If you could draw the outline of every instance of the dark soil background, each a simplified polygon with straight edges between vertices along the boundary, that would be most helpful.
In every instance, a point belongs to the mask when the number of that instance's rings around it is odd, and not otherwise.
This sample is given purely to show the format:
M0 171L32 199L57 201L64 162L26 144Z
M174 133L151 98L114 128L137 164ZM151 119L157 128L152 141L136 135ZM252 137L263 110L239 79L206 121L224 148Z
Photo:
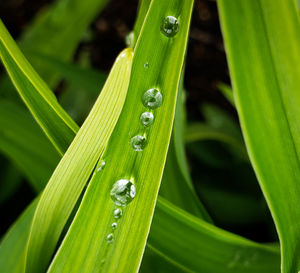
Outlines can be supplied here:
M216 86L218 82L230 83L229 76L219 23L216 2L209 0L196 0L192 19L188 49L187 53L185 85L187 92L187 101L188 115L189 119L199 119L200 113L199 106L203 101L210 102L217 104L231 113L234 113L232 107L223 97L218 90ZM78 50L89 50L93 66L107 72L110 70L116 56L125 46L125 37L133 27L135 20L138 3L138 0L121 1L123 0L112 0L97 19L92 23L93 40L80 45ZM0 16L14 38L17 39L20 34L26 27L32 18L43 6L52 2L52 0L0 0Z
M200 107L203 102L207 102L217 105L231 115L237 120L237 116L234 109L221 94L217 88L217 83L222 82L230 84L230 80L218 17L216 2L211 0L195 0L194 10L192 20L186 61L185 86L187 93L186 103L187 105L187 115L189 120L201 120L202 116ZM135 21L138 2L137 0L111 0L109 4L93 23L91 29L93 38L87 42L82 42L77 51L76 57L82 50L88 51L91 57L91 62L94 67L108 73L117 55L125 46L125 37L133 27ZM10 32L15 39L21 34L35 14L45 5L50 4L53 0L0 0L0 16ZM28 186L24 183L13 200L4 205L1 209L1 215L5 215L5 211L10 211L9 216L3 221L0 232L3 233L14 220L17 215L23 210L25 204L29 203L33 194ZM266 215L267 222L257 223L247 227L240 227L224 226L229 230L259 241L266 241L274 239L274 232L269 232L270 215ZM15 205L17 200L21 203L12 210L11 207L12 201ZM257 191L261 194L257 186L255 185Z

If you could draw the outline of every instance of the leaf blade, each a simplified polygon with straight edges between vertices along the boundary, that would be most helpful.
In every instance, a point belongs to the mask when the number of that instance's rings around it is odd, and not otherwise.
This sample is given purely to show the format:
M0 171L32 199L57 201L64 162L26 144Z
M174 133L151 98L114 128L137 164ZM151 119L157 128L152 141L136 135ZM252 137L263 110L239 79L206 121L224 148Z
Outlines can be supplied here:
M38 205L32 225L28 243L28 248L26 266L26 272L43 272L47 266L63 228L72 210L96 163L104 149L121 111L126 95L130 72L131 71L132 51L127 49L120 54L102 91L91 112L53 174L42 195Z
M235 1L228 3L219 0L219 7L233 85L235 98L240 119L251 160L275 222L281 243L282 251L282 272L295 272L300 270L299 254L300 248L299 221L294 221L300 217L300 211L298 207L299 199L299 189L297 185L299 181L300 173L299 155L300 151L299 137L300 133L299 120L299 108L300 98L298 90L299 82L299 65L292 65L299 62L300 58L299 49L296 45L300 42L299 23L293 1L283 1L279 0L270 2L261 0L260 1L242 2ZM279 18L290 18L281 25L277 20ZM237 26L235 19L243 17ZM236 40L238 33L243 35ZM243 54L246 47L248 54ZM286 200L281 203L277 200Z

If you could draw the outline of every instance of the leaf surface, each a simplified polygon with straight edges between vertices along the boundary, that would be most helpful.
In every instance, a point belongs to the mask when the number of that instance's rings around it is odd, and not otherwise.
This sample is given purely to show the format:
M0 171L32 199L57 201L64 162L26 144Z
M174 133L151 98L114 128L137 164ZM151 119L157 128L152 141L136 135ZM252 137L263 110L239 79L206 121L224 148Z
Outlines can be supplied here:
M26 272L43 272L47 267L56 245L63 228L75 205L90 175L105 147L113 129L117 121L125 99L129 82L132 59L132 49L125 49L117 59L102 91L88 117L79 131L51 177L42 195L35 213L28 243L28 250L26 264Z
M218 0L221 24L224 37L236 104L245 140L250 158L274 219L281 243L282 259L282 272L287 273L298 272L300 268L300 190L299 186L300 180L300 94L299 90L300 80L300 47L300 28L298 14L293 0L226 1Z

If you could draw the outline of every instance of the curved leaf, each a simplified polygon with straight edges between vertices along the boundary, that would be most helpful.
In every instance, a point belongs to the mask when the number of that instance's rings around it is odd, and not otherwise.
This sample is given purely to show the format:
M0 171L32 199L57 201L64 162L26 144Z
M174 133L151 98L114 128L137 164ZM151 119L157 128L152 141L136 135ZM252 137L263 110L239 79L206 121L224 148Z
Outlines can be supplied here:
M28 250L26 264L26 272L43 272L47 266L63 228L79 196L87 182L90 175L96 163L103 151L120 114L126 95L130 76L132 57L132 49L126 49L120 54L115 63L104 87L92 110L57 167L43 192L34 216L28 243Z
M279 0L269 1L265 0L251 1L230 1L218 0L219 6L221 21L236 103L244 135L251 161L274 219L279 236L282 250L282 273L292 273L300 271L300 190L299 186L300 180L300 94L299 90L300 80L300 47L300 27L298 15L293 0Z

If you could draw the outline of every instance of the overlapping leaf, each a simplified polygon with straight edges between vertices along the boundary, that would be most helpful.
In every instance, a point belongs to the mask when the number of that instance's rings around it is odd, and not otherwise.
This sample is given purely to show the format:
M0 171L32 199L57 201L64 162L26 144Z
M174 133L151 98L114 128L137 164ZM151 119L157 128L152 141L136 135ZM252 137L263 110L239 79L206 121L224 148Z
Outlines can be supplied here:
M88 187L82 202L66 236L50 267L49 272L96 272L100 270L106 272L134 272L138 269L146 243L167 151L174 115L176 95L183 62L192 5L192 1L183 2L179 1L168 2L152 1L136 46L135 51L132 72L128 93L122 113L105 152L102 157L106 164L105 170L95 173ZM119 179L131 179L135 184L137 193L132 203L123 209L123 216L118 222L118 227L114 233L115 239L113 244L107 244L106 237L111 231L111 224L114 220L113 211L116 207L110 196L111 186ZM140 114L148 109L143 106L141 99L145 91L153 87L158 88L163 96L163 105L154 111L155 120L150 129L145 130L139 120ZM172 14L178 18L180 25L180 30L174 38L168 38L160 32L161 24L165 17ZM129 143L131 138L138 134L145 135L148 145L138 154ZM79 251L85 255L78 256ZM149 66L143 66L148 62Z
M300 80L299 76L300 72L300 28L298 14L293 0L226 1L219 0L219 9L233 86L236 103L244 135L252 163L274 219L280 239L282 252L282 272L287 273L298 272L300 268L300 190L299 186L300 180L300 94L299 90Z
M71 118L67 114L58 103L53 93L35 71L25 58L6 29L1 20L0 23L0 56L3 63L20 95L35 118L53 144L62 155L73 138L74 133L77 129L77 126Z
M46 268L55 248L61 232L72 210L96 163L104 149L121 111L126 96L130 75L132 56L132 50L126 49L120 54L100 95L89 115L54 172L42 195L33 220L28 245L28 249L26 265L26 272L43 272Z

